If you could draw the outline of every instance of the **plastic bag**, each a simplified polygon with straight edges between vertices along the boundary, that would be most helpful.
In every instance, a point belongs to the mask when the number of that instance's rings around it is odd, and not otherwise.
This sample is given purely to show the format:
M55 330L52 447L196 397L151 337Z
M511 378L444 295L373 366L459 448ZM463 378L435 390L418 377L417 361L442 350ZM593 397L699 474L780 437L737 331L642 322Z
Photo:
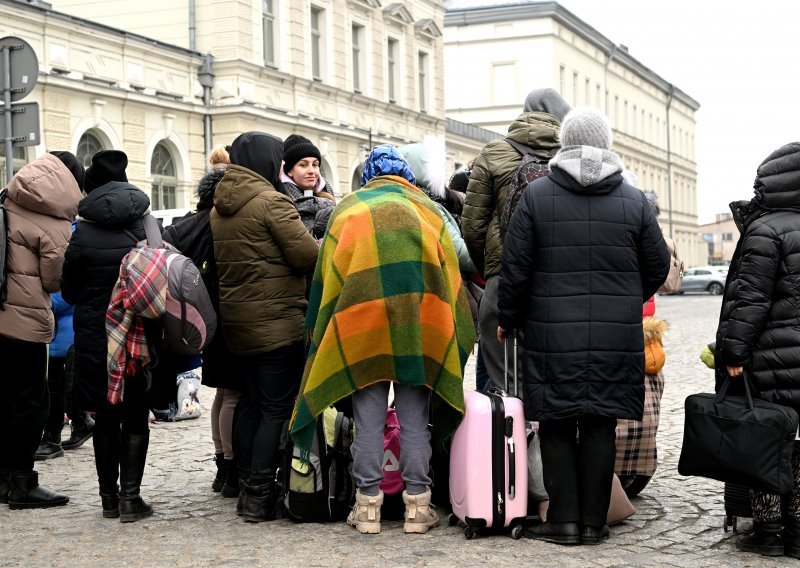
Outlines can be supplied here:
M201 377L193 370L178 374L176 378L177 390L177 399L176 403L170 403L170 420L175 421L198 418L201 414L201 407L199 398L199 394L201 383Z

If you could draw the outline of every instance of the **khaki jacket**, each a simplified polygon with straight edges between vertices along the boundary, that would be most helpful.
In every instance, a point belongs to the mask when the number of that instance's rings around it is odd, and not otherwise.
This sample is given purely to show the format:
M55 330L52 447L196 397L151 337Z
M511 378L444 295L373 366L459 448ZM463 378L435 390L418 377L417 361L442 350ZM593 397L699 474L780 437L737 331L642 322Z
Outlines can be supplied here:
M305 228L291 199L277 191L265 178L246 168L231 164L215 190L214 205L210 218L219 283L223 335L230 350L238 354L253 355L271 351L301 340L307 302L305 297L306 273L315 265L318 249L316 242Z
M464 240L477 270L487 278L499 274L502 245L499 222L506 196L506 188L522 159L521 154L502 138L488 142L475 161L468 186L461 220ZM553 115L539 112L530 112L521 114L510 126L507 137L531 148L543 158L560 147L559 138L560 123Z
M71 232L71 224L77 213L77 205L81 198L80 188L67 167L55 156L48 154L24 166L9 182L6 204L8 227L7 273L8 281L8 298L0 314L0 335L29 342L50 344L53 336L54 322L49 293L58 291L64 255Z

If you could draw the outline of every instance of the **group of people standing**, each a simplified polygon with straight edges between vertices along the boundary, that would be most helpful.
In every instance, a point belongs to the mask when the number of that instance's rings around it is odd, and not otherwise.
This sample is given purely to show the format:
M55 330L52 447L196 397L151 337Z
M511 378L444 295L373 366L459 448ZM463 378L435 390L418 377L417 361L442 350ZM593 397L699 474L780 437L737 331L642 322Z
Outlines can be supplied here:
M597 544L609 537L606 522L614 466L616 419L642 419L645 377L642 308L668 276L670 254L645 194L623 178L623 161L613 152L610 120L594 108L571 108L554 89L537 89L527 97L522 114L510 125L507 137L487 144L468 169L446 180L444 152L433 142L373 148L364 164L361 188L336 201L319 170L321 152L310 140L295 134L284 140L263 132L245 132L209 157L209 170L199 183L197 209L162 231L164 239L197 264L219 317L215 337L202 354L203 382L217 389L210 418L218 471L211 488L238 499L237 511L247 522L273 520L280 504L275 472L281 439L287 428L302 456L308 457L317 419L330 406L350 399L354 418L353 473L358 492L347 522L362 534L381 531L383 432L391 383L400 428L405 532L424 533L440 522L431 504L430 449L450 437L464 413L463 372L479 331L479 351L490 382L499 387L503 376L503 344L511 330L518 330L526 419L539 421L544 480L551 501L546 522L528 526L528 537L564 544ZM132 522L153 513L140 491L149 446L148 389L162 371L146 368L125 378L124 399L109 403L106 314L123 258L145 237L143 220L151 205L145 193L127 181L125 153L113 150L97 153L86 171L72 154L54 151L24 166L8 185L9 295L0 316L0 357L4 362L0 414L0 499L14 508L62 506L69 498L40 484L32 463L44 431L59 431L60 410L48 423L47 348L55 332L51 292L73 307L75 408L94 413L92 435L103 516ZM797 294L792 271L797 246L794 196L799 153L796 144L779 149L760 166L755 199L734 210L745 234L730 274L717 346L720 371L734 377L752 365L754 381L770 396L795 402L797 389L792 374L796 341L781 332ZM797 541L797 490L788 517L780 517L780 498L760 494L755 536L741 545L746 549L772 552L783 534ZM508 187L524 157L530 153L541 163L545 174L525 188L507 227L500 227ZM464 283L486 280L478 313L473 318ZM787 348L777 356L769 350L779 342Z

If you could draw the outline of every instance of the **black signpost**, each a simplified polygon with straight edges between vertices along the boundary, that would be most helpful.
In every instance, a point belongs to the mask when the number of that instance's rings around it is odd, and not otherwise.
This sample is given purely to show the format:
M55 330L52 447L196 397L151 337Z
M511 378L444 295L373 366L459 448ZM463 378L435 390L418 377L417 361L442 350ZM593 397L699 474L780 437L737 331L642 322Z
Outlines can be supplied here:
M38 60L33 48L22 39L10 35L0 39L0 78L2 78L2 92L3 98L0 110L2 117L0 121L0 137L5 145L6 179L10 180L13 175L13 150L15 146L31 146L39 144L39 103L15 103L30 93L38 80Z

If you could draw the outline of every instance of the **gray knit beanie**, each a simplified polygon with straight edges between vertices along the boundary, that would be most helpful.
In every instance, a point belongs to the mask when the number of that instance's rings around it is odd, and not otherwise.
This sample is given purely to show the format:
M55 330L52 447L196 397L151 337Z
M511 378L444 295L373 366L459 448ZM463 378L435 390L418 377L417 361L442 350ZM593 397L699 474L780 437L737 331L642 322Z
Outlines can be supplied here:
M602 149L610 150L613 142L613 135L609 119L599 110L589 107L580 107L572 110L565 116L561 124L560 137L562 147L581 145L590 146Z

